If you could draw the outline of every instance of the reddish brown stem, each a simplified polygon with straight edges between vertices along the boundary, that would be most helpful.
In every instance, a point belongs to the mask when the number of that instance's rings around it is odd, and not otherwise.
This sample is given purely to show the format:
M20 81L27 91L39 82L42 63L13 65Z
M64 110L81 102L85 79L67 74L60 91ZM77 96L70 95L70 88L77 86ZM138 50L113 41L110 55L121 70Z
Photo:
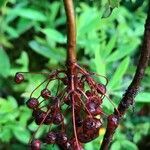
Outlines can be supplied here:
M109 146L112 140L113 135L118 126L121 119L124 115L126 111L130 106L134 104L134 99L138 91L140 84L141 81L144 75L145 70L148 64L148 63L150 56L150 0L149 3L149 8L147 17L145 27L145 29L143 41L141 49L141 55L139 61L139 63L137 67L136 72L132 81L122 98L118 106L119 115L115 110L114 112L109 118L108 116L108 120L106 132L104 136L104 138L100 149L103 150L108 150L109 148Z
M64 5L67 18L67 31L68 29L67 36L67 63L68 65L73 64L76 62L76 51L75 53L76 45L76 29L75 18L74 9L73 0L62 0L64 1Z
M75 122L75 100L74 93L71 91L75 91L76 87L77 70L76 67L76 50L75 52L76 46L76 29L75 18L74 9L73 0L62 0L64 1L64 5L67 18L67 27L68 31L67 34L67 65L67 73L68 79L69 81L68 86L71 92L70 94L71 94L72 109L72 116L73 126L74 134L77 146L77 150L80 150L77 134Z

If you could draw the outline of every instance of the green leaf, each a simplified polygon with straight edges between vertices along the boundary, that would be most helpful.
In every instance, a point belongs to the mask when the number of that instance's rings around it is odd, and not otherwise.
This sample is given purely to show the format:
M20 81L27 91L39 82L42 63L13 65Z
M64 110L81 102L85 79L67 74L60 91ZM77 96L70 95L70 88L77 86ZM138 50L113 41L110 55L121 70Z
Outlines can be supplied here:
M118 141L114 141L116 142L112 143L110 150L120 150L121 148L120 142Z
M29 119L30 117L31 119L31 111L26 107L20 107L20 111L19 122L20 125L25 127L27 123L27 122Z
M29 8L18 8L10 10L11 12L9 13L20 16L21 17L29 19L35 21L46 21L46 19L45 15L40 12L40 11Z
M119 84L120 86L120 84L122 80L123 76L125 73L129 65L130 60L129 57L126 57L120 64L117 68L110 81L108 84L109 89L114 90L115 90L115 89Z
M51 51L52 50L48 49L48 47L41 45L37 42L35 41L31 41L30 40L29 45L32 49L33 50L39 54L47 58L54 57L54 56Z
M101 75L105 76L106 74L106 67L105 63L102 58L100 54L99 47L97 47L97 49L95 51L95 57L94 61L96 68L96 72ZM100 78L101 81L102 79L102 77L98 77Z
M105 4L105 8L103 13L102 18L106 18L110 16L112 13L114 9L114 8L119 6L120 0L108 0L108 3Z
M11 107L14 108L14 109L18 107L18 104L15 98L11 96L8 96L7 98L10 103L11 103Z
M112 13L113 9L108 5L107 6L106 4L105 9L103 13L102 18L106 18L110 16Z
M11 69L11 75L13 76L16 72L27 71L28 71L29 60L27 52L23 51L22 52L20 56L16 61L16 64L18 64L18 66Z
M141 133L137 132L135 132L133 139L134 142L137 143L141 140L142 137Z
M0 140L4 142L9 142L12 136L11 131L8 126L7 128L7 126L8 125L4 126L6 127L0 128Z
M10 73L10 62L9 58L7 54L4 50L4 48L3 50L0 46L0 75L4 77L8 77Z
M150 103L150 93L146 92L142 92L140 93L135 97L135 101L139 103Z
M59 11L60 5L61 4L57 1L55 2L54 2L50 5L51 15L50 13L51 17L49 19L52 21L50 22L55 22L56 20L57 15Z
M23 51L22 52L19 58L19 59L16 60L16 63L22 66L22 72L24 70L28 71L29 60L27 52Z
M47 37L47 38L51 39L48 41L52 40L59 43L65 43L66 39L65 41L65 38L61 33L54 29L46 28L40 31L43 32Z
M106 46L104 52L103 56L106 58L112 51L115 47L116 41L117 39L115 35L111 37Z
M135 40L131 40L131 43L122 44L118 45L117 49L107 57L106 62L108 63L112 63L110 62L116 61L123 58L124 57L129 55L134 52L134 51L136 48L138 43L135 44L135 42L132 42Z
M111 8L114 8L119 6L120 0L109 0L109 4Z
M7 0L0 0L0 8L6 6L6 3L9 1Z
M18 21L17 28L16 29L19 35L25 32L31 28L35 23L31 22L32 21L25 18L20 18Z
M6 37L2 34L0 34L0 45L1 45L7 48L12 48L13 46L10 42L7 37ZM1 49L1 48L0 47L0 49Z
M94 150L93 144L91 142L86 144L85 144L84 148L88 150Z
M39 54L49 59L53 59L61 61L61 60L65 60L64 59L65 55L64 57L63 53L61 53L61 49L59 50L60 49L52 50L45 46L40 44L40 43L37 42L33 40L34 41L30 41L29 44L29 45L32 49L33 50Z
M121 149L126 150L138 150L138 146L137 148L136 144L132 143L133 142L126 140L124 140L120 142L121 144Z
M13 27L6 26L6 32L8 33L10 38L18 38L19 36L19 35L16 30L17 29L11 28Z
M97 30L97 27L98 29L101 23L99 16L99 13L98 15L95 9L88 9L82 13L78 19L78 23L77 34L77 38L80 43L80 38L90 31L95 30ZM92 14L94 15L91 15Z
M18 125L16 128L14 125L13 130L13 134L15 135L16 139L17 139L21 142L25 144L27 144L28 143L31 136L29 131L21 126Z

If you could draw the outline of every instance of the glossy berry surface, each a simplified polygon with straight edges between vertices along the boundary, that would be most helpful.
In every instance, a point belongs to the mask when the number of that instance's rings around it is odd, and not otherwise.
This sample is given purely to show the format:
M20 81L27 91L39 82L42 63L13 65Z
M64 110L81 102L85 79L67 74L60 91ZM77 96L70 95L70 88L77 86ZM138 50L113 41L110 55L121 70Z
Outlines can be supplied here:
M38 127L35 133L40 129L41 126L45 126L48 132L42 138L45 144L56 144L60 147L65 150L83 150L83 144L91 141L95 139L99 134L99 130L102 124L100 120L96 119L98 114L98 117L102 118L101 114L103 114L103 110L101 106L106 93L106 89L105 85L97 83L91 76L91 74L87 72L86 73L81 69L79 68L75 70L77 74L70 76L67 70L56 70L52 73L43 73L46 77L46 79L34 89L31 93L30 98L26 103L28 108L32 109L32 117L38 126ZM41 146L41 142L38 140L33 140L31 143L31 148L34 150L39 150ZM24 79L23 74L17 73L15 79L17 83L21 83ZM38 95L35 99L35 92L38 88L43 89ZM35 139L35 135L34 133L32 139ZM51 81L54 81L52 85L48 86L51 84ZM54 86L55 89L48 88ZM60 71L61 75L58 75Z
M91 130L95 129L96 125L96 123L94 119L92 118L88 118L84 120L83 124L83 128L86 130Z
M45 99L49 99L51 96L51 92L47 89L43 89L41 92L41 96Z
M26 106L27 104L28 108L33 109L37 108L39 104L38 100L35 98L30 98L26 103Z
M71 147L71 145L69 141L66 142L61 145L61 147L65 150L73 150Z
M31 150L40 150L41 146L41 141L37 139L35 141L34 139L31 143Z
M16 73L16 74L14 79L17 84L19 84L23 82L24 80L24 78L23 74L19 73Z
M105 94L106 93L106 89L105 85L101 84L97 84L97 92L101 94Z
M119 119L114 115L110 115L108 118L108 127L109 129L113 129L117 127L118 125Z
M35 115L35 121L37 125L40 125L43 121L44 123L44 121L46 117L46 113L43 111L39 111L37 115Z
M53 119L53 118L52 114L48 114L50 115L47 115L45 119L44 124L49 125L52 123Z
M66 133L62 132L58 132L56 135L56 139L57 143L61 145L62 144L66 143L68 139Z
M60 124L63 120L63 115L59 112L57 113L53 116L53 123L56 124Z
M84 133L80 133L78 136L79 141L82 143L87 143L91 141L92 140L90 136Z
M95 117L95 122L96 126L95 127L96 129L100 129L101 125L102 127L102 121L101 123L100 119L96 119Z
M82 125L83 121L81 117L77 115L75 122L76 122L76 126L79 127Z
M54 144L56 140L56 133L52 132L49 132L46 136L45 140L47 144Z

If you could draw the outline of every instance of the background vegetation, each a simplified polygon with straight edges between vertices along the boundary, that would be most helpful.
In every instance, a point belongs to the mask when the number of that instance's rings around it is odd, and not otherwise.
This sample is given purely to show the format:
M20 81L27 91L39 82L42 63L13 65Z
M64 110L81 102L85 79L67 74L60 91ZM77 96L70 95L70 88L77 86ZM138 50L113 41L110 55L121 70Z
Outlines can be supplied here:
M66 66L65 65L66 51L65 52L66 42L66 27L65 22L66 20L62 0L45 0L41 1L29 0L6 0L1 0L0 3L0 64L0 150L12 150L27 149L28 140L35 129L36 131L37 125L32 121L30 109L26 108L25 103L33 89L43 80L42 76L38 75L26 75L26 82L18 86L14 83L13 78L14 74L19 71L29 71L36 72L49 71ZM79 64L90 70L106 76L110 80L107 88L108 94L117 105L124 91L130 82L135 71L136 65L138 60L140 45L143 33L147 7L147 1L141 0L122 0L120 8L115 8L110 16L108 18L109 10L106 1L93 0L75 0L76 9L77 29L77 51ZM150 67L148 67L143 81L141 89L136 99L136 103L128 112L122 121L115 135L111 146L111 150L127 150L150 149L150 74ZM86 150L94 150L98 149L103 137L105 129L105 122L100 131L100 136L92 142L88 143L85 147ZM110 114L114 109L107 99L105 100L103 105L105 113ZM43 149L49 149L60 150L56 145L51 147L43 146ZM43 126L36 136L40 137L45 130ZM99 80L103 81L100 77Z

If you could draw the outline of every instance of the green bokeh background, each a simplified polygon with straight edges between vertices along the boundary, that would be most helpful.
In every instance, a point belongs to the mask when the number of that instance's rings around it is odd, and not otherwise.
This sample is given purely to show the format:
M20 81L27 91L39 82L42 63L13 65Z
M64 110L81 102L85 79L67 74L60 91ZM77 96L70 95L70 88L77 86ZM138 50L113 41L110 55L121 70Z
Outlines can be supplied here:
M25 106L25 102L34 88L43 80L43 77L38 75L26 75L26 82L20 85L16 85L13 80L14 74L19 71L43 72L65 67L66 51L66 19L64 10L62 0L0 0L0 150L26 150L29 139L32 133L36 130L37 126L32 120L31 115L31 111ZM85 68L96 73L106 76L109 81L107 88L107 93L117 106L125 90L131 81L135 71L139 56L141 43L144 30L144 26L148 4L148 0L122 0L119 6L111 12L107 4L107 0L74 0L76 13L77 31L77 49L78 63ZM129 110L122 120L120 125L115 134L109 150L150 150L150 67L148 67L138 95L135 100L135 104ZM98 138L85 145L85 150L98 150L104 134L105 128L105 121ZM106 98L103 104L104 112L109 114L113 111L113 107ZM43 145L42 149L50 149L59 150L58 145L50 146ZM37 138L41 137L47 128L44 125L37 134ZM38 89L33 96L37 96L40 91ZM112 0L112 5L117 6L115 0ZM102 77L97 80L103 82Z

